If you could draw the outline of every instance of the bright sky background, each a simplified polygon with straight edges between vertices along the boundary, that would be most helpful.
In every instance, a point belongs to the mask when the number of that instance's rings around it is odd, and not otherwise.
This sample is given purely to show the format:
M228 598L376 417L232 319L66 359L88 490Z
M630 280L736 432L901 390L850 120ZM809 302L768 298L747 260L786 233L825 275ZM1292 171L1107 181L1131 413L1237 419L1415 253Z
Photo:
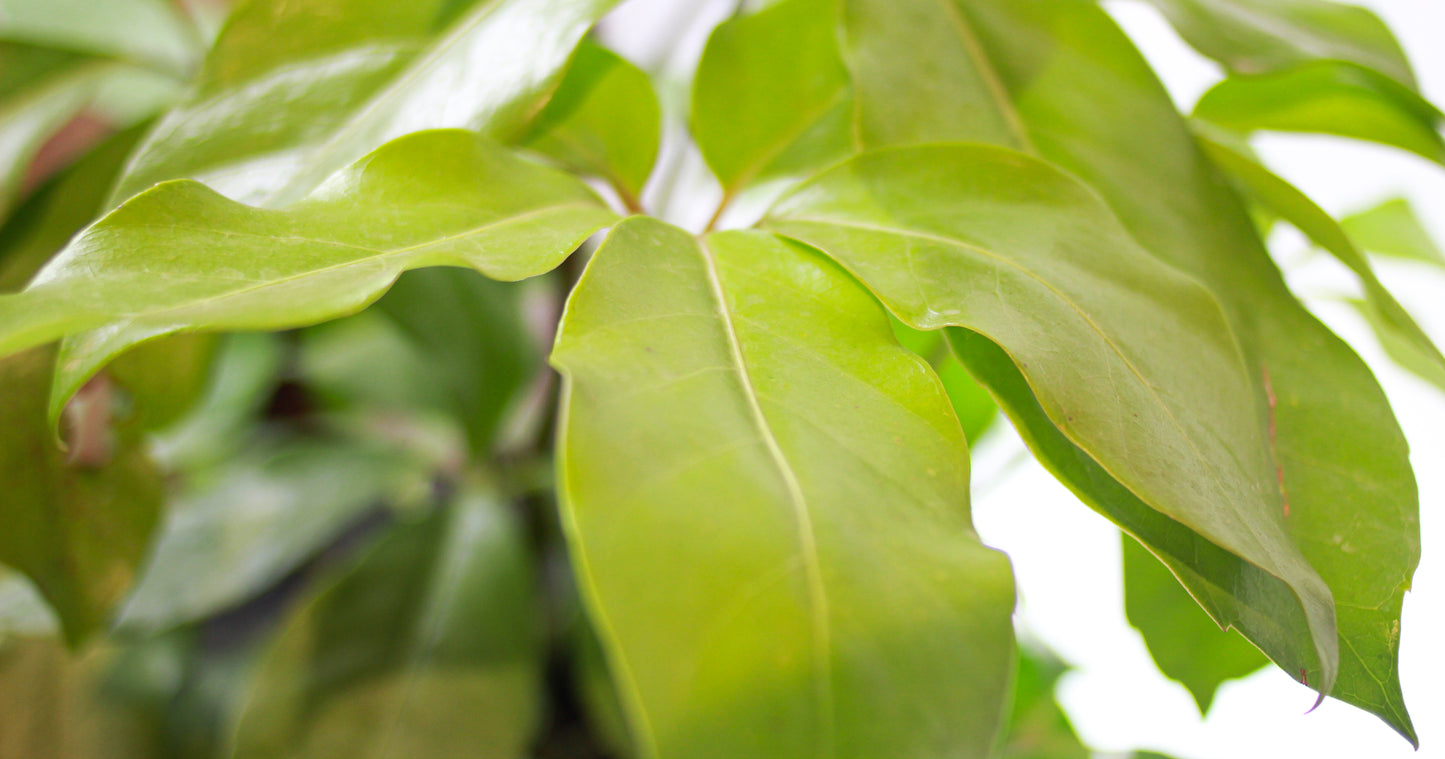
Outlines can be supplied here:
M1019 465L1022 444L1005 423L984 439L975 452L975 519L984 540L1012 556L1020 590L1019 620L1029 633L1076 667L1061 683L1059 696L1082 738L1107 756L1148 748L1184 759L1338 759L1445 758L1445 664L1445 560L1445 395L1389 363L1354 312L1330 299L1359 293L1353 278L1328 256L1318 255L1290 267L1289 280L1323 320L1348 340L1375 370L1407 434L1420 487L1424 557L1405 602L1401 666L1405 696L1424 747L1418 753L1375 717L1332 700L1306 715L1316 695L1273 667L1221 687L1208 718L1201 720L1189 693L1157 672L1141 640L1124 619L1118 529L1080 503L1029 458ZM1401 151L1335 139L1285 136L1259 140L1264 161L1338 216L1398 195L1410 198L1440 241L1445 241L1445 170ZM644 67L670 69L679 85L713 25L731 11L735 0L627 0L603 27L609 45ZM1154 10L1138 0L1107 0L1107 6L1148 56L1185 112L1222 73L1185 46ZM1355 0L1380 14L1402 40L1428 98L1445 105L1445 0ZM1445 339L1445 272L1409 264L1379 265L1381 277L1438 343ZM694 160L685 162L678 182L696 193L685 206L666 209L668 218L699 228L716 202L703 165ZM1270 240L1286 261L1298 261L1306 243L1289 229Z

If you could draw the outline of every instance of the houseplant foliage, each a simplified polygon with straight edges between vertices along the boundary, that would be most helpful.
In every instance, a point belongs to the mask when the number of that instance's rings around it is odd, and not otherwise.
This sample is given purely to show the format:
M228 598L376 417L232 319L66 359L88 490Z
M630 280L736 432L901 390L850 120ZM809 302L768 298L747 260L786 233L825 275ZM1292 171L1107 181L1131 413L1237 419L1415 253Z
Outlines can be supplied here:
M1374 274L1369 253L1441 260L1399 202L1339 222L1259 162L1246 143L1254 131L1314 132L1370 140L1445 162L1439 119L1389 31L1367 11L1324 1L1155 0L1155 6L1228 75L1185 117L1105 10L1086 0L781 0L742 5L709 36L685 93L605 47L609 0L245 0L221 14L157 1L0 0L0 286L0 385L4 385L0 551L0 755L158 756L1085 756L1049 693L1061 666L1015 643L1011 564L972 530L968 448L1002 411L1043 467L1124 532L1127 609L1164 673L1185 683L1205 710L1218 684L1271 662L1313 689L1373 713L1415 743L1397 672L1401 606L1419 555L1417 494L1404 440L1385 397L1362 361L1292 295L1262 242L1261 219L1294 225L1360 279L1363 311L1393 357L1439 383L1445 358ZM677 155L706 163L719 203L705 229L678 226ZM36 158L80 117L107 125L47 179Z

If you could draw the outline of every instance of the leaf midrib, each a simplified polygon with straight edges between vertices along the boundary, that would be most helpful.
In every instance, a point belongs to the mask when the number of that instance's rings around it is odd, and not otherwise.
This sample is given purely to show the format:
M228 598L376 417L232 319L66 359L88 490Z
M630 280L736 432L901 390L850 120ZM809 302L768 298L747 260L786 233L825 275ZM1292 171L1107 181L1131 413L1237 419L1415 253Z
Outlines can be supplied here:
M703 261L711 293L715 301L749 412L771 458L785 484L798 528L799 549L802 555L811 608L810 621L814 639L813 658L815 692L823 728L820 732L822 757L834 757L835 709L831 670L831 634L827 591L822 579L821 567L811 513L800 483L784 453L763 410L747 365L713 254L705 240L697 240L697 248Z

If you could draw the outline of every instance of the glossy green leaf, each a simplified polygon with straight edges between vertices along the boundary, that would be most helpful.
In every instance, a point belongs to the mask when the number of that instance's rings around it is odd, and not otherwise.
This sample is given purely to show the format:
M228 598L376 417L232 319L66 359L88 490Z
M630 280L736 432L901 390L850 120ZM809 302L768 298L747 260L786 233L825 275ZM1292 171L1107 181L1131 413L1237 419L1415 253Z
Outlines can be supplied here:
M1250 381L1222 312L1208 291L1141 250L1092 191L1051 166L1013 151L991 147L948 145L898 148L867 153L824 172L780 200L764 223L770 228L817 246L848 268L904 322L916 328L963 327L986 336L1009 354L1054 426L1146 504L1288 584L1300 600L1328 683L1333 667L1335 630L1330 592L1291 543L1265 440L1257 437Z
M203 618L241 603L293 570L366 512L381 509L411 479L426 476L404 456L375 447L331 442L324 445L302 443L247 452L215 472L208 473L170 503L155 544L117 623L125 632L154 633Z
M1348 63L1322 62L1271 74L1229 77L1202 95L1194 110L1194 117L1224 128L1244 132L1260 130L1323 133L1376 142L1410 151L1436 162L1445 164L1445 142L1439 131L1443 119L1440 111L1413 91L1381 74Z
M0 430L0 481L7 485L0 503L0 561L28 575L61 618L66 639L74 646L102 626L130 587L163 502L161 477L145 456L135 423L117 425L110 440L102 440L104 463L94 467L71 463L67 454L56 447L46 416L46 400L55 351L38 347L0 360Z
M847 73L837 51L834 0L783 0L753 15L728 19L714 29L700 60L693 84L690 126L702 154L729 198L750 184L778 175L807 173L850 152L852 146L846 118L851 108Z
M583 41L555 93L520 144L551 157L570 170L604 179L616 190L627 209L639 210L641 193L656 160L660 144L662 119L660 106L648 75L607 48Z
M966 443L936 378L925 362L896 344L881 310L866 291L814 252L760 232L726 232L700 240L660 222L638 217L616 227L596 254L570 300L552 360L566 378L560 489L575 570L610 657L641 755L658 757L825 756L987 756L1001 720L1013 650L1013 589L1007 561L978 542L969 521Z
M290 619L263 660L236 727L227 756L273 759L485 756L506 759L524 757L538 719L542 671L541 631L533 572L522 526L507 506L488 493L467 490L451 504L417 522L398 524L362 562L328 587Z
M1417 261L1445 267L1445 255L1426 229L1409 201L1399 197L1341 219L1340 224L1355 244L1366 252L1392 258Z
M1055 690L1059 679L1069 668L1050 654L1030 650L1025 647L1020 650L1014 684L1013 700L1008 729L1001 747L995 755L1001 759L1089 759L1091 753L1078 737L1055 697Z
M1273 72L1320 60L1348 61L1379 72L1414 90L1417 84L1405 54L1390 30L1373 12L1360 6L1329 0L1151 0L1188 43L1203 54L1218 61L1233 73L1252 74Z
M334 0L249 0L234 12L207 59L192 97L163 118L135 158L112 198L117 203L161 181L191 177L234 199L275 208L298 201L334 173L391 140L419 130L461 127L504 139L516 136L545 101L581 36L616 0L419 0L412 2L365 0L350 3L338 14Z
M185 74L199 55L199 40L175 4L166 0L0 0L0 39L49 47L90 55L116 58L155 67L176 74Z
M473 266L495 279L515 280L543 273L557 265L589 235L615 218L578 179L524 160L470 132L438 130L395 141L335 177L305 200L283 211L258 209L230 201L194 181L168 182L129 201L81 234L19 294L0 297L0 352L8 352L88 329L85 339L69 343L57 379L58 404L108 360L140 341L181 331L279 329L313 323L359 310L384 292L403 270L424 266Z
M1155 663L1164 675L1181 683L1192 695L1202 715L1208 712L1217 688L1225 681L1245 676L1270 663L1263 654L1235 631L1221 629L1180 585L1178 580L1144 547L1128 536L1122 535L1125 612L1130 624L1139 631Z
M1221 303L1242 349L1253 385L1256 436L1268 444L1291 509L1289 523L1294 540L1333 590L1342 640L1341 671L1333 695L1374 712L1414 741L1394 671L1400 604L1419 554L1417 498L1404 438L1376 381L1354 353L1307 312L1290 294L1239 200L1195 146L1193 136L1151 69L1113 22L1096 5L1065 0L1018 0L1005 4L953 0L956 33L951 45L935 51L913 36L889 36L886 24L849 25L844 57L870 95L860 106L860 124L893 122L892 135L1026 144L1091 184L1146 250L1204 283ZM1257 592L1249 566L1225 556L1202 575L1177 562L1170 567L1220 623L1233 624L1292 674L1320 687L1320 673L1293 668L1314 646L1294 628L1278 626L1287 604L1250 609L1235 592ZM1026 391L1007 396L995 388L1016 423L1032 419L1039 458L1088 502L1128 505L1129 493L1057 433ZM943 80L933 101L891 102L893 92L911 88L902 59L913 56L922 67L951 56L965 67ZM900 8L936 14L942 3L850 1L882 14ZM1003 378L1019 372L995 357ZM879 126L871 134L877 143L891 133ZM1164 555L1176 555L1151 538L1150 546ZM958 113L985 113L967 122L954 118ZM947 16L921 27L948 27ZM1206 575L1237 580L1216 586ZM892 51L863 58L855 50Z
M1337 221L1300 191L1253 159L1211 139L1204 132L1199 141L1210 159L1239 183L1247 194L1302 232L1315 243L1329 252L1357 276L1380 326L1394 333L1397 339L1412 344L1413 352L1435 364L1441 372L1445 372L1445 357L1404 308L1389 292L1375 274L1366 256L1356 248L1354 242Z

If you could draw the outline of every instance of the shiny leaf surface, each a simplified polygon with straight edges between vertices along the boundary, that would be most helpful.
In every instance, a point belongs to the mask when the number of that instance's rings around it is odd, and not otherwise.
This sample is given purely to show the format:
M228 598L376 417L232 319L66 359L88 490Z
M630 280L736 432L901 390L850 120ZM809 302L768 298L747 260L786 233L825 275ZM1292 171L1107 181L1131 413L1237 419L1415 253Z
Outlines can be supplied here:
M348 3L344 14L338 14L333 0L303 0L281 3L249 0L235 11L205 61L194 95L163 118L131 164L113 197L116 204L164 179L196 178L229 198L275 208L297 201L339 170L391 140L416 131L441 128L466 128L504 139L517 135L546 99L581 36L615 0L420 0L406 3L372 0Z
M0 351L11 351L87 329L86 340L66 346L63 387L70 392L104 363L137 342L178 331L276 329L305 325L359 310L384 292L402 271L426 265L472 266L497 279L515 280L547 272L613 216L579 180L527 161L468 132L438 130L398 140L336 176L307 199L282 212L254 208L230 201L194 181L166 183L124 204L78 237L19 294L0 297Z
M825 172L778 201L765 224L821 248L855 274L904 322L916 328L964 327L985 336L1011 356L1054 428L1090 455L1145 504L1289 584L1311 625L1319 660L1330 670L1335 630L1330 592L1292 545L1265 443L1255 433L1250 382L1220 308L1209 292L1141 250L1090 190L1045 163L1012 151L990 147L926 146L869 152ZM1173 349L1176 340L1191 346L1187 352Z
M727 232L700 241L675 228L641 217L616 226L592 261L569 302L553 359L566 378L561 481L568 535L581 586L611 659L642 756L987 756L1002 716L1014 642L1009 616L1015 600L1007 561L978 542L969 523L966 443L931 368L893 341L886 318L868 293L817 254L761 232Z

